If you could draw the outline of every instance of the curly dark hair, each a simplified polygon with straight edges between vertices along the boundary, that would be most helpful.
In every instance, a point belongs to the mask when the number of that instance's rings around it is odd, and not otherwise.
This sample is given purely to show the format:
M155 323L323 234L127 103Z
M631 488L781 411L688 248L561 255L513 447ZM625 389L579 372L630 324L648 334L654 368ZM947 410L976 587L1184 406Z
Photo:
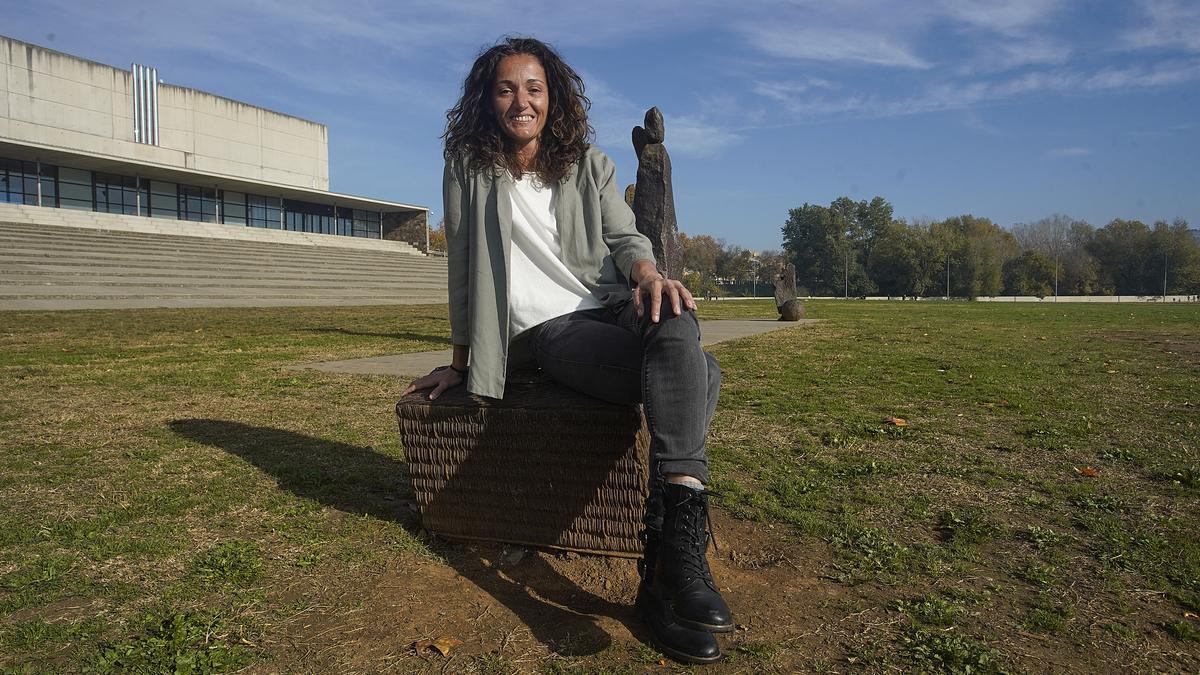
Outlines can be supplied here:
M549 98L548 119L540 137L534 170L542 181L549 183L563 180L571 168L585 153L595 133L586 116L592 102L585 96L583 80L551 47L536 39L527 37L508 37L480 53L463 83L462 95L454 107L447 111L447 128L441 138L445 140L444 155L448 161L460 156L468 158L468 167L473 170L506 170L515 177L522 175L514 148L499 127L493 111L492 90L499 62L507 56L519 54L531 55L538 59L546 73Z

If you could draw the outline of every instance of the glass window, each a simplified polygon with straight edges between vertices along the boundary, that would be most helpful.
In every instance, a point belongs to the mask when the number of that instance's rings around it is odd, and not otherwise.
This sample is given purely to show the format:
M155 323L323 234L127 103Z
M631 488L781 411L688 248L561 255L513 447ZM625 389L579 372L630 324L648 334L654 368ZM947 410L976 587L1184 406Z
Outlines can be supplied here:
M337 208L336 213L336 223L335 230L336 234L346 236L352 236L353 228L353 210L345 208Z
M244 193L228 191L222 191L221 212L222 222L229 224L238 224L243 225L247 224L247 213L246 196Z
M59 205L64 208L83 210L93 210L93 200L92 177L91 172L67 167L59 167Z
M247 224L252 227L257 227L273 229L281 229L281 200L276 197L267 197L256 195L247 195Z
M0 202L9 203L14 203L13 195L15 191L10 186L14 179L10 179L10 166L15 162L11 160L0 159Z
M94 200L97 211L130 215L139 215L139 208L138 182L135 177L101 173L97 172L94 176ZM148 188L142 188L141 204L149 205L149 192Z
M36 163L17 160L0 159L0 202L33 205L37 205L37 189L38 179Z
M292 200L283 200L283 207L285 211L285 225L287 230L317 233L332 234L334 225L334 210L332 206Z
M379 216L379 212L355 209L353 212L353 236L380 239Z
M175 183L160 181L150 181L150 216L155 217L173 219L179 219L178 202L178 187Z
M196 186L180 185L178 189L178 206L180 219L201 222L216 222L217 195L216 188L211 188Z
M42 205L48 207L55 207L59 206L57 195L57 167L52 165L42 164L41 169Z

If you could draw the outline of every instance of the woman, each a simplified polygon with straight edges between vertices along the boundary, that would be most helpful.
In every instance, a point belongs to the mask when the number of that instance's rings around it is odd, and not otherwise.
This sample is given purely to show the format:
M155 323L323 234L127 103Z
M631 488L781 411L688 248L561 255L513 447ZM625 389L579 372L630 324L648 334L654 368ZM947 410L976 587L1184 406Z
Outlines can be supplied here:
M707 564L707 468L703 442L716 405L720 375L715 359L701 350L693 297L682 284L658 273L649 241L635 230L633 214L620 195L611 161L587 141L592 134L582 80L550 47L532 38L508 38L479 55L466 79L460 101L449 111L445 135L444 211L449 257L449 289L453 363L413 382L404 393L431 388L430 400L465 381L472 394L503 398L506 373L515 366L533 362L555 381L597 398L618 403L642 402L651 436L651 479L637 607L666 653L687 662L711 662L721 655L712 633L733 630L733 619L713 580Z

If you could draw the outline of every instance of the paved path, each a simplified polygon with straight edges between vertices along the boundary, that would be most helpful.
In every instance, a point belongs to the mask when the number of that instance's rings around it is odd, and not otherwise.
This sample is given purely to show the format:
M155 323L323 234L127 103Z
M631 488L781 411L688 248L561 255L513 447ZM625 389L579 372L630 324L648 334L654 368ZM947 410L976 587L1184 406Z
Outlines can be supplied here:
M297 369L313 369L335 373L388 375L400 377L414 377L426 374L436 367L450 363L451 349L434 351L304 364L291 367ZM750 320L701 320L702 345L710 345L748 336L810 324L819 320L807 319L796 322L783 322L766 319Z

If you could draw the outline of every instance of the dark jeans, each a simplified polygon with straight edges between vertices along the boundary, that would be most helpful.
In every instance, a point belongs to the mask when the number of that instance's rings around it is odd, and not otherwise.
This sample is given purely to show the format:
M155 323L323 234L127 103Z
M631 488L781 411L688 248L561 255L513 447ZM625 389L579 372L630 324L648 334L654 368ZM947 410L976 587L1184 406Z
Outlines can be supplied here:
M664 299L659 324L650 321L648 308L644 317L639 317L632 301L618 307L579 311L549 320L531 329L531 343L538 366L555 381L596 398L615 403L642 403L651 437L651 475L686 474L708 484L709 477L703 445L717 402L721 376L716 359L701 349L698 320L690 310L676 317Z

